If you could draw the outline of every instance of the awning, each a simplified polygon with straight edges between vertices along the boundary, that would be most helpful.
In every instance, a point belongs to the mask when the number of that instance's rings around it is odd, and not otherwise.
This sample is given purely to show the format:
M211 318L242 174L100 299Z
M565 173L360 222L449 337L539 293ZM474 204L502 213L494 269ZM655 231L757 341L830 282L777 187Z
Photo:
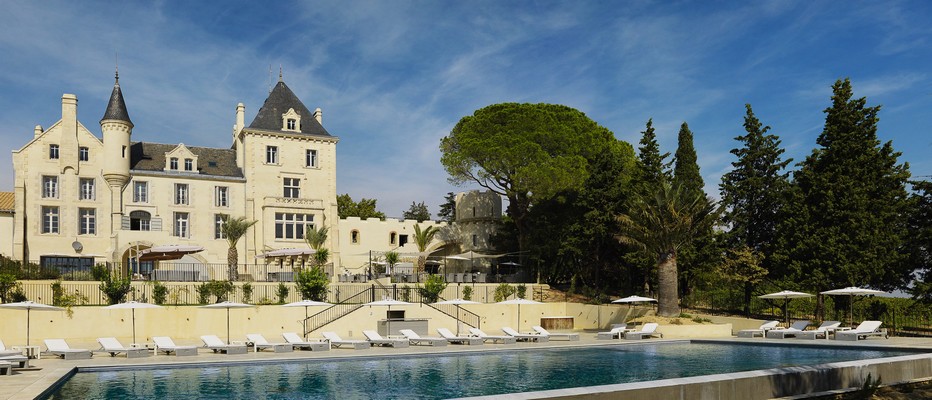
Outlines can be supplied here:
M282 249L274 250L255 256L257 258L273 258L277 257L300 256L311 255L315 253L315 250L308 248L286 248Z
M196 253L204 250L204 248L200 246L186 245L163 245L161 246L155 246L148 249L141 250L139 253L139 261L157 261L174 260L182 258L184 255Z

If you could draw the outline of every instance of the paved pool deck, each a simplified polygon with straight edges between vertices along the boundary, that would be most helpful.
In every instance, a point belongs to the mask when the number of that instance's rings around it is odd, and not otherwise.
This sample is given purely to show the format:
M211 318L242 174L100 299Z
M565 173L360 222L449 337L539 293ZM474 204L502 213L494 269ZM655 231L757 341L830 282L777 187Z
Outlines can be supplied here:
M123 356L111 357L106 353L97 353L89 360L63 360L50 355L30 361L32 369L15 371L12 376L0 376L0 399L33 399L77 368L114 367L131 369L135 367L168 364L176 366L217 363L256 363L281 361L368 357L377 356L393 356L413 354L438 354L505 351L519 349L549 348L625 344L636 345L649 340L596 340L594 333L583 332L579 341L553 340L547 343L520 343L513 345L485 344L480 346L452 345L438 347L426 346L414 346L398 349L386 347L376 347L362 350L340 349L335 348L329 351L296 351L288 353L253 352L237 355L216 354L206 349L200 349L198 355L182 357L159 355L149 357L128 359ZM810 346L821 346L826 345L841 346L902 347L932 350L932 338L906 338L892 337L888 339L871 339L852 342L827 340L711 338L707 340L741 343L763 343L796 344ZM95 343L69 343L74 348L94 349L98 347ZM648 339L652 342L700 340L706 339ZM200 345L200 343L180 341L177 345Z

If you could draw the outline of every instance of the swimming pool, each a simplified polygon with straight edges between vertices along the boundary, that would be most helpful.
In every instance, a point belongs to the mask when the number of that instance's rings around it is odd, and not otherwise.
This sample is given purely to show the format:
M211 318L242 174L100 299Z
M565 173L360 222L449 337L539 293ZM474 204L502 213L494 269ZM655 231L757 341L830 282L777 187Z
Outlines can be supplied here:
M293 399L333 398L348 399L379 398L422 398L429 399L489 395L644 381L791 366L816 364L914 354L905 350L869 350L853 348L782 346L682 342L553 349L540 349L417 356L314 360L276 364L165 368L128 371L122 370L77 373L48 398L55 399L163 399L190 398L209 399L248 398Z

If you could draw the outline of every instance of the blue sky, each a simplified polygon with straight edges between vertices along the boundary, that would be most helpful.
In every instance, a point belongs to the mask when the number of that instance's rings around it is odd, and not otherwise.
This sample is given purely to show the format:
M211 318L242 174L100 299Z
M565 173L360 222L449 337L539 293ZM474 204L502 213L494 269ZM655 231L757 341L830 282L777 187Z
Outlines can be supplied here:
M322 107L324 126L339 139L337 192L377 199L380 210L397 217L414 201L425 201L434 214L445 193L463 189L449 185L439 161L439 142L461 118L486 105L503 102L560 103L576 108L636 147L647 118L653 118L663 151L675 152L677 128L685 120L694 133L699 162L708 193L717 196L720 177L731 166L734 137L743 133L744 103L751 103L758 117L782 138L788 156L800 161L810 153L822 128L834 80L850 76L857 97L866 96L870 105L881 105L879 137L901 151L914 176L932 175L932 75L932 2L724 1L700 2L636 1L359 1L267 2L249 1L197 2L167 1L141 2L7 1L0 22L0 192L13 190L11 151L29 142L35 125L51 126L60 116L60 96L71 92L79 97L79 119L96 134L112 85L115 53L119 54L121 85L135 129L132 140L214 147L229 147L236 103L244 102L249 124L268 93L270 65L276 80L280 65L286 82L310 109Z

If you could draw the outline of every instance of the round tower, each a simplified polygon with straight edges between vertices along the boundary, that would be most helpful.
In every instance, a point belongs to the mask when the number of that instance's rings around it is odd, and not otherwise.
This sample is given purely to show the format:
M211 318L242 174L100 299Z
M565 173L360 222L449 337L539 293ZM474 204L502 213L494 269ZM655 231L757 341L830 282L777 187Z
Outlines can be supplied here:
M100 122L104 145L105 161L103 176L111 186L125 186L129 178L130 156L130 141L133 125L129 117L119 83L118 71L115 76L115 82L106 112Z

